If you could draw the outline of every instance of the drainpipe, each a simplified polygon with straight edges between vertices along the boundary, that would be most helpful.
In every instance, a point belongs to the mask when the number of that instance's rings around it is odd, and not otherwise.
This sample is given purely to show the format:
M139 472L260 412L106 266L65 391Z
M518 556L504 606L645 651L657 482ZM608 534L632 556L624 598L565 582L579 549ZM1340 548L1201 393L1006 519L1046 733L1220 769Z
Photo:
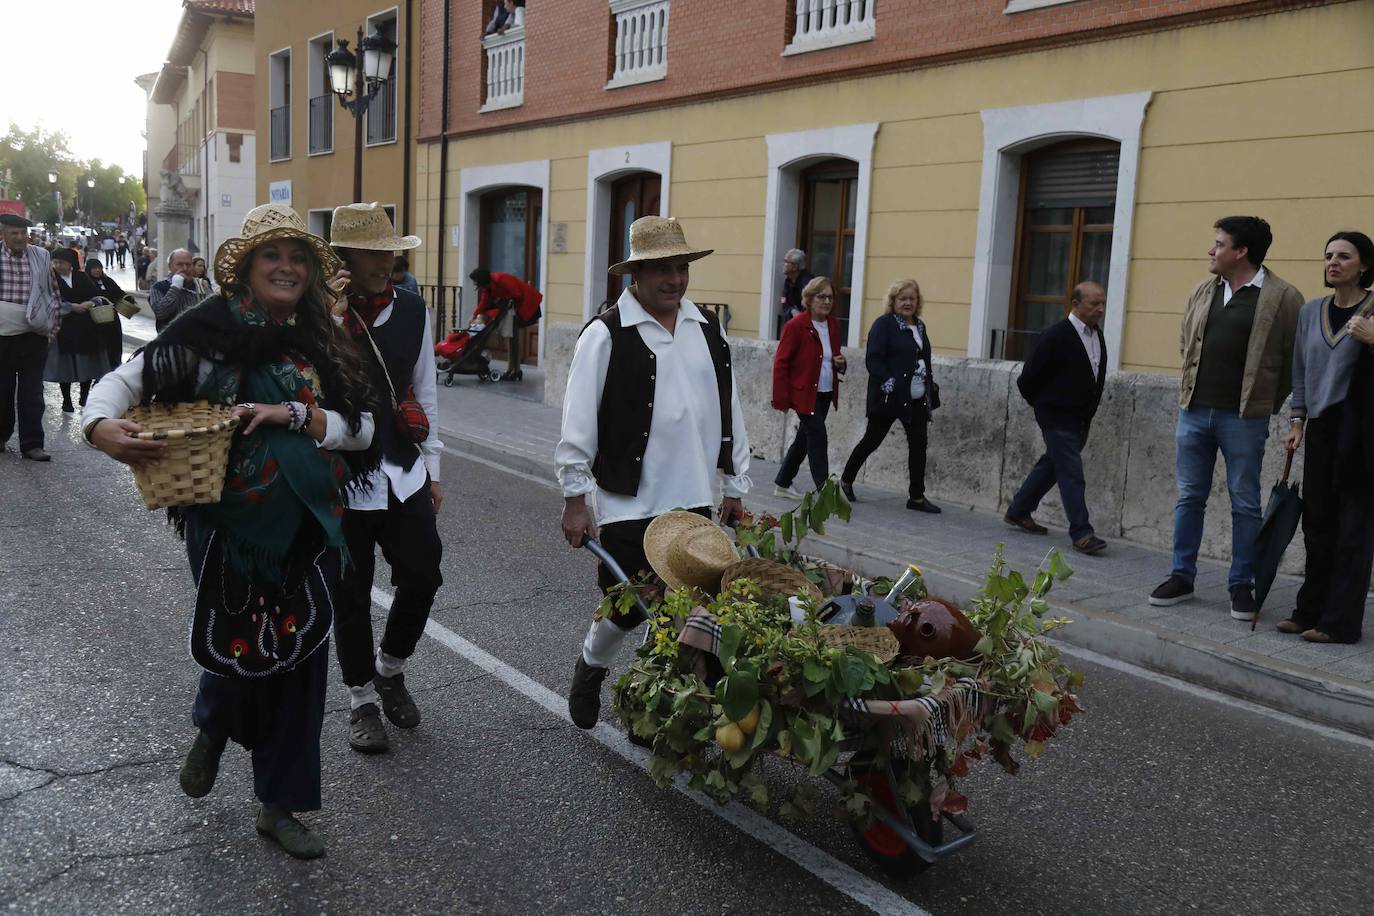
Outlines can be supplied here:
M446 217L448 146L450 78L451 8L451 0L444 0L442 85L441 100L441 137L438 218L438 260L436 280L439 301L438 312L441 322L445 314L446 294L444 284L444 268L447 237ZM436 328L437 333L446 333L447 328ZM459 306L455 301L455 309Z
M210 176L210 140L209 108L210 100L208 94L208 51L201 47L203 86L201 106L203 120L205 128L204 163L202 178L202 191L205 219L205 229L203 241L206 252L201 256L206 257L208 263L214 256L214 248L211 236L209 174Z
M404 45L406 58L404 102L404 131L402 135L403 151L403 187L401 211L402 215L402 235L409 235L411 226L412 136L411 106L412 98L412 52L411 25L413 0L406 0L405 15Z

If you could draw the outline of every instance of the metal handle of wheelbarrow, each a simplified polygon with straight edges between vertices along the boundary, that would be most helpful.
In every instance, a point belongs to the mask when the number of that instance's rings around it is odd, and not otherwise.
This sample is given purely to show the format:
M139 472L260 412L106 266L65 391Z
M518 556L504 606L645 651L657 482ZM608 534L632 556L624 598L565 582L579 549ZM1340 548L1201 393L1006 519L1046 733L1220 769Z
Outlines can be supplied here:
M588 550L599 559L619 582L626 585L630 585L630 578L618 563L604 547L595 539L584 533L579 546ZM632 591L636 605L647 619L652 616L647 606L638 593Z

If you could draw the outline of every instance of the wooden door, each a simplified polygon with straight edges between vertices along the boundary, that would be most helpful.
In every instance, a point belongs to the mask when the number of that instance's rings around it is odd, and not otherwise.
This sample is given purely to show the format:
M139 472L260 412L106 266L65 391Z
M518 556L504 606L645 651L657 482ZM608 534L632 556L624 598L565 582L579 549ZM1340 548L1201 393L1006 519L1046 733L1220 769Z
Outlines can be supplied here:
M660 210L661 176L651 172L636 172L616 180L611 187L611 210L606 266L621 262L629 256L629 230L634 220L646 215L658 215ZM614 276L607 274L605 302L608 306L614 304L631 281L629 276Z

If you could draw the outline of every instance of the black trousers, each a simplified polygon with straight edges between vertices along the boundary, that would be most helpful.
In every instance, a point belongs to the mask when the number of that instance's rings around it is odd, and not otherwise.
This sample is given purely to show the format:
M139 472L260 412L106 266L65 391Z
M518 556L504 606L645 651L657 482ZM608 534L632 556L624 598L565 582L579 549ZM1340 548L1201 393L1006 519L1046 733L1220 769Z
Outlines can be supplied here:
M911 402L909 414L899 418L869 415L864 434L847 461L842 476L842 481L852 484L866 461L882 443L894 422L901 422L906 434L908 449L909 488L908 497L914 500L922 500L925 495L925 477L929 414L923 402Z
M1356 421L1343 403L1306 423L1302 526L1307 554L1304 582L1298 593L1293 619L1305 627L1315 627L1337 641L1352 642L1359 640L1374 559L1374 487L1358 468L1348 467L1338 460L1337 447L1341 424Z
M645 518L610 523L599 526L599 542L632 581L645 575L651 575L652 571L644 550L644 535L653 519ZM628 614L612 616L612 621L622 629L631 630L645 620L643 613L633 606ZM604 594L620 582L604 564L598 563L598 584ZM711 506L690 509L694 513L711 518Z
M395 590L380 649L395 658L410 658L422 635L436 594L443 581L440 569L442 550L428 482L403 502L389 492L387 510L345 510L344 532L351 563L345 570L336 603L335 645L345 684L354 688L368 683L375 676L371 603L371 593L375 572L375 553L378 545L392 570L391 582Z
M800 470L801 463L804 457L808 462L815 487L819 490L829 475L828 454L828 438L825 423L829 410L832 396L830 392L818 393L814 412L808 416L798 413L799 423L796 435L783 460L781 468L775 483L783 487L790 486Z
M38 334L29 333L12 336L0 336L0 445L5 444L14 433L17 419L20 452L44 447L42 416L44 411L43 378L49 343L47 338Z

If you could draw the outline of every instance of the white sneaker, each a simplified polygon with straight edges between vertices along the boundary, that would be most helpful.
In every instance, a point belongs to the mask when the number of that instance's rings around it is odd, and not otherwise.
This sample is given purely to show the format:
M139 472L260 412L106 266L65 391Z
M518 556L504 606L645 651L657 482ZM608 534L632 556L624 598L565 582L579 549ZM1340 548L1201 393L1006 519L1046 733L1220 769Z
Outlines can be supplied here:
M785 487L775 484L773 490L774 496L785 498L800 500L803 498L803 494L791 486Z

